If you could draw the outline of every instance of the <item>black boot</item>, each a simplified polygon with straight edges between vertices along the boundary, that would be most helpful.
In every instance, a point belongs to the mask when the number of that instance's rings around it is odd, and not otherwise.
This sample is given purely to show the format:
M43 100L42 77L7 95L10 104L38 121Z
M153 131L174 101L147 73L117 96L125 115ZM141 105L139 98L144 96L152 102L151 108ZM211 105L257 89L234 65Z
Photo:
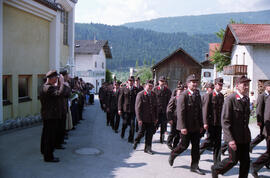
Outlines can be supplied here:
M172 153L171 153L169 157L168 161L171 167L172 166L173 166L174 161L177 156L176 154Z

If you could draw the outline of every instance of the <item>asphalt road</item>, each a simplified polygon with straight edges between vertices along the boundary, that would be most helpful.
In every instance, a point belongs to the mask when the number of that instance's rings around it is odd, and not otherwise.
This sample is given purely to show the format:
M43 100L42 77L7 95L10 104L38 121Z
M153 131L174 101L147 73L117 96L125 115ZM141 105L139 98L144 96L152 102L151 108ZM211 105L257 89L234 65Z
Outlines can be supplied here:
M173 168L168 165L169 150L165 144L159 144L159 133L154 135L152 148L155 152L154 156L143 153L144 143L140 144L135 152L131 144L127 142L128 130L127 128L125 139L120 139L120 133L116 134L105 124L105 114L100 109L97 99L94 105L86 107L84 113L84 119L78 126L76 130L70 131L65 150L56 150L54 155L60 158L60 163L47 163L43 162L43 158L40 152L40 140L42 125L26 129L13 131L0 136L0 178L105 178L109 177L126 178L177 178L182 177L186 178L207 177L211 178L210 166L213 165L211 152L207 151L201 156L201 160L199 166L206 172L206 176L200 176L189 171L190 160L190 148L175 160ZM265 151L265 141L255 148L251 155L252 161ZM78 154L77 151L81 149L87 149L92 148L97 149L101 153L94 155L86 155ZM238 177L238 172L239 166L236 166L222 177ZM260 172L261 177L270 177L270 171L264 168ZM259 132L258 128L254 125L250 125L253 137Z

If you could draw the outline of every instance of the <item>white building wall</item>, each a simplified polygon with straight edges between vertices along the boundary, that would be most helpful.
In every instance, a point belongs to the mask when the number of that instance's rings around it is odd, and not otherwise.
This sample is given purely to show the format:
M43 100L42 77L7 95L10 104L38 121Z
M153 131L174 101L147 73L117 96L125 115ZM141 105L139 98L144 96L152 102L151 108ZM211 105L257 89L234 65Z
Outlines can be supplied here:
M253 71L253 46L245 45L235 45L233 48L231 58L231 65L247 65L247 77L251 79L252 80L250 83L250 91L254 91ZM233 79L231 81L231 88L234 87L233 84ZM233 76L231 77L232 79L233 77Z
M99 54L100 55L96 55L76 54L75 57L76 75L77 75L82 78L83 78L84 81L89 82L95 86L96 90L97 93L100 87L101 87L102 81L105 81L106 69L106 57L104 51L105 50L101 50ZM93 76L86 74L87 70L88 71L92 69L93 73L104 73L104 75L94 76ZM95 67L95 62L97 62L97 67ZM83 75L79 75L82 74L81 72L85 73ZM104 66L102 69L102 62Z
M254 61L253 66L253 89L255 92L255 96L257 96L258 85L258 81L261 80L270 80L270 45L265 46L261 45L259 46L254 46L253 49L253 57Z

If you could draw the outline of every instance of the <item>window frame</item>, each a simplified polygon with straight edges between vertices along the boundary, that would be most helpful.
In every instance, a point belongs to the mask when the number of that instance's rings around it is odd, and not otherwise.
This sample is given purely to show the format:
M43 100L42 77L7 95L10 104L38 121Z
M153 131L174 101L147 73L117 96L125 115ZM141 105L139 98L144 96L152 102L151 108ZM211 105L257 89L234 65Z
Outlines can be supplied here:
M3 75L2 78L2 102L3 106L10 105L12 104L11 100L11 96L12 90L10 90L9 91L9 87L10 85L10 89L12 88L11 85L12 85L11 80L11 75ZM6 95L7 95L5 100L4 97L4 86L5 88L4 82L6 79L6 88L7 86L6 91L7 92Z
M19 103L25 102L32 101L31 96L31 82L30 80L32 79L32 75L19 75L18 78L18 97ZM20 98L20 78L26 78L27 80L27 96L21 96Z

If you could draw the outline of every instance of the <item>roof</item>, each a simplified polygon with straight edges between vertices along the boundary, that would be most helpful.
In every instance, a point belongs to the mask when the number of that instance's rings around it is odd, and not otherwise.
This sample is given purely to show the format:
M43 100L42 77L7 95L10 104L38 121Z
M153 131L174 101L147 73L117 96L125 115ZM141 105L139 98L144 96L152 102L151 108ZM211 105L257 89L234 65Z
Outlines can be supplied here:
M218 51L220 47L220 43L209 43L209 59L211 62L211 58L214 54L217 49Z
M59 10L58 4L56 3L52 0L33 0L39 3L45 5L43 6L47 6L47 7L56 11Z
M270 24L229 24L226 29L222 43L220 48L221 52L231 52L234 42L235 44L250 45L270 45Z
M112 57L111 51L107 40L76 40L75 43L75 54L92 54L96 55L100 53L101 49L103 49L105 53L106 57L107 58L111 59Z
M190 55L185 51L181 48L180 48L176 50L168 56L163 59L156 64L152 67L152 70L158 68L161 64L165 63L165 62L176 54L181 52L182 53L190 58L190 60L197 64L198 66L202 67L202 65Z

